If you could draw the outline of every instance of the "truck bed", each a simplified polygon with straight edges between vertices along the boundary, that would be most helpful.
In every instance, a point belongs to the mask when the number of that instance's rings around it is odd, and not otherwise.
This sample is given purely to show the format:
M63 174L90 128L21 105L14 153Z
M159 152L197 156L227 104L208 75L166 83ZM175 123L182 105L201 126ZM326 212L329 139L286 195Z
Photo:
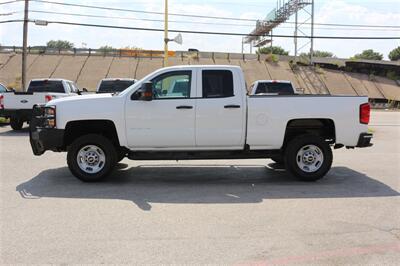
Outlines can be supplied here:
M360 124L359 119L359 108L361 104L368 103L368 98L363 96L343 96L321 95L276 95L272 96L260 95L248 96L248 110L247 143L254 149L276 149L281 147L284 141L284 132L290 120L297 119L317 119L321 118L330 119L335 122L336 142L348 146L356 146L359 134L368 130L367 125Z

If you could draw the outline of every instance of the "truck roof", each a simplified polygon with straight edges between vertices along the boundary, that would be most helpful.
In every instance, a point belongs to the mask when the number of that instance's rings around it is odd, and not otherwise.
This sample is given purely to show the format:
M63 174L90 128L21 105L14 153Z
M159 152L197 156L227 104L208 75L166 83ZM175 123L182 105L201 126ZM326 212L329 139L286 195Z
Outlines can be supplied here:
M284 80L258 80L253 83L257 83L255 82L259 83L283 83L290 84L291 82L292 81Z
M103 78L105 79L101 79L101 81L114 81L118 80L123 81L134 81L137 79L131 78Z
M241 69L240 66L230 65L179 65L177 66L171 66L163 68L161 69L173 69L190 68L216 68L233 69Z
M39 78L37 79L32 79L29 81L45 81L43 80L52 81L63 81L75 83L73 81L65 79L55 78Z

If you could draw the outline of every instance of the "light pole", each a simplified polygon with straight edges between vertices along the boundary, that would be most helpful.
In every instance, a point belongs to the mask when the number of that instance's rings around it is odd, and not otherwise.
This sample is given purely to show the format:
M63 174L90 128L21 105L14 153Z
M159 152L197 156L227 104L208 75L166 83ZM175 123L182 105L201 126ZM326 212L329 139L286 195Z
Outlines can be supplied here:
M165 8L164 29L164 67L167 67L168 65L168 41L169 43L168 36L168 0L165 0Z
M22 91L24 91L26 87L25 88L26 82L26 73L27 67L26 69L27 61L27 47L28 27L28 14L29 4L29 0L25 0L24 16L23 31L23 41L22 60L22 64L21 83L21 87Z
M312 0L312 4L311 19L311 37L310 54L310 65L313 65L314 49L314 8L315 8L314 4L314 0Z

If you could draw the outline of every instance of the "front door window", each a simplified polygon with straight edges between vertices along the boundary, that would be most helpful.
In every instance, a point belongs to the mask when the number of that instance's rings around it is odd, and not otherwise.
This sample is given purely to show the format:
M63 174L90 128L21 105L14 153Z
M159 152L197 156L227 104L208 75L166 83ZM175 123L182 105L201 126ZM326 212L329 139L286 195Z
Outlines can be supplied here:
M190 98L191 84L191 71L175 71L173 72L169 72L165 74L160 75L152 80L153 86L153 94L154 99L173 99Z

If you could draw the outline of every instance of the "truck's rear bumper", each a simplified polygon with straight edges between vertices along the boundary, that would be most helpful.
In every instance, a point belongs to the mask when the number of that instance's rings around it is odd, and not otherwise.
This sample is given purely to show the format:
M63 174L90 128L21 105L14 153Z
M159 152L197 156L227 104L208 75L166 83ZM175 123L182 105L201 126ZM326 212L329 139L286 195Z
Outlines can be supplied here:
M0 109L0 117L8 118L8 115L7 117L6 113L4 109Z
M371 142L373 135L374 134L366 133L361 133L359 137L358 142L356 147L361 148L365 147L369 147L373 145Z
M13 117L17 117L23 120L30 120L32 113L32 109L0 109L0 117L8 118Z
M62 150L63 145L64 133L64 129L48 128L44 128L44 120L43 116L42 107L38 106L34 107L33 114L30 124L30 142L34 155L39 155L43 154L47 150L58 151Z

